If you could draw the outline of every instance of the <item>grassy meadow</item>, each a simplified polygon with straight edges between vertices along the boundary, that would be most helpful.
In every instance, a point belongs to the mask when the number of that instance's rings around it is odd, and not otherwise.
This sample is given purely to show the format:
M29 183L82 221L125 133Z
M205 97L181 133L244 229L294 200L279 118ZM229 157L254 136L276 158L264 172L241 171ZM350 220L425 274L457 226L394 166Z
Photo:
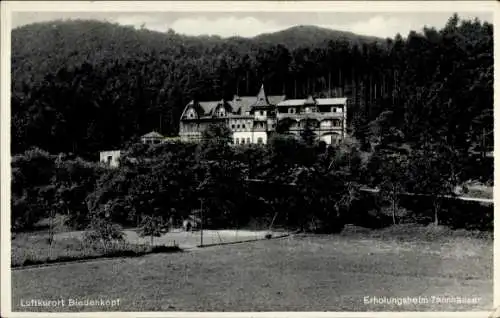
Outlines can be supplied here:
M488 310L493 305L493 239L481 235L424 227L398 227L368 232L362 228L347 228L341 235L295 235L285 238L232 245L208 247L175 254L152 254L141 257L98 260L85 263L63 264L41 268L14 269L12 276L12 298L14 311L170 311L411 311L461 311ZM477 297L478 302L467 305L430 302L416 305L368 304L364 302L366 296L385 297ZM21 303L31 299L57 299L61 298L120 299L119 306L109 307L94 306L50 307L22 307Z

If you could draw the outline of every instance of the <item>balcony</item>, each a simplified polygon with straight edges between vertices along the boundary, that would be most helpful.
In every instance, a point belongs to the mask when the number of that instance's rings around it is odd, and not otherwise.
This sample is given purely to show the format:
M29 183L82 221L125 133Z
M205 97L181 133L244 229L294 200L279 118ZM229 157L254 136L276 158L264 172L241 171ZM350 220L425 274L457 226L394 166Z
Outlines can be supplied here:
M317 119L315 120L331 119L335 118L336 119L343 119L344 117L344 113L337 112L333 112L323 113L316 112L314 113L278 113L277 115L277 119L280 120L288 118L297 120L308 119Z
M269 117L265 115L255 115L254 118L254 120L261 121L267 121L267 120Z

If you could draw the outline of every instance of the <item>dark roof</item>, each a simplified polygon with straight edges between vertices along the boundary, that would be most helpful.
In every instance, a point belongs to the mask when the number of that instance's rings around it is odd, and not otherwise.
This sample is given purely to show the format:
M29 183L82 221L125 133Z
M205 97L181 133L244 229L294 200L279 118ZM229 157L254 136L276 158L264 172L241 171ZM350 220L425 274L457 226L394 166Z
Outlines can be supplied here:
M272 96L268 96L268 101L269 99L270 104L275 105L276 105L284 100L285 100L286 96L284 95L270 95Z
M249 112L252 104L254 104L256 100L256 97L252 96L241 96L243 97L238 96L234 96L233 100L229 102L232 106L234 111L243 115L247 112Z
M201 103L196 102L193 100L191 100L186 106L183 112L181 117L184 116L185 111L190 107L194 107L195 111L197 112L198 116L200 116L204 114L205 110L200 104Z
M203 114L200 115L208 115L219 105L220 101L200 101L198 103L203 110Z
M207 116L212 115L214 111L219 105L223 105L227 112L232 112L234 111L234 107L230 102L222 100L218 100L220 101L200 101L198 102L192 101L186 106L194 106L200 116Z
M234 112L239 113L243 116L246 112L250 112L252 106L257 103L257 97L253 96L234 96L233 100L228 102L232 105ZM266 97L270 105L276 105L281 102L285 99L285 95L272 95Z
M239 96L235 95L231 101L226 101L222 100L218 101L198 101L200 102L191 101L185 109L190 106L194 106L200 116L211 116L217 106L223 103L225 108L228 113L243 115L251 111L252 107L265 107L274 106L285 100L285 95L279 95L267 96L264 89L264 85L262 85L257 96Z
M251 106L254 107L266 107L271 106L271 105L268 100L266 94L265 95L264 85L262 84L256 99L256 102Z

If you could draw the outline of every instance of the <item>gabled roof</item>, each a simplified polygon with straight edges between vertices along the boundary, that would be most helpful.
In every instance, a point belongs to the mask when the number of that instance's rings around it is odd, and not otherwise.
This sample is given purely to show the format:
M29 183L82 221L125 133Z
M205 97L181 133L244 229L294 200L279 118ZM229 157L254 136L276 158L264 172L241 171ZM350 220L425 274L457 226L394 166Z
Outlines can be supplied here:
M198 103L203 110L203 114L201 115L209 115L217 106L220 102L221 101L200 101Z
M146 134L141 137L142 138L163 138L165 137L157 132L153 131L151 132Z
M183 112L181 117L184 116L185 112L189 107L193 107L199 116L204 114L204 110L205 111L201 105L193 100L191 100L186 106Z
M232 106L235 113L239 113L243 116L246 112L250 112L251 108L257 101L257 97L253 96L234 96L233 100L227 102ZM266 97L270 105L276 105L285 99L285 95L271 95Z
M256 97L252 96L241 96L243 97L238 96L234 96L233 100L228 102L232 105L234 112L239 113L242 115L246 114L245 113L250 111L251 105L255 103L256 99Z
M207 116L211 115L216 108L220 105L224 105L225 109L229 112L233 112L234 108L234 106L229 102L223 100L215 101L201 101L197 102L192 100L189 104L188 102L187 108L191 106L195 108L199 115L200 116Z

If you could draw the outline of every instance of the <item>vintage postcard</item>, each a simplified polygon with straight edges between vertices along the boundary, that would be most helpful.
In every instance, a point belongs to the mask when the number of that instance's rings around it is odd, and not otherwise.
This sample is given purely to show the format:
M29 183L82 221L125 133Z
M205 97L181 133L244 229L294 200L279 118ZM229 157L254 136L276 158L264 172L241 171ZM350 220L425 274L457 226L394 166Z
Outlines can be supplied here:
M2 3L1 203L2 317L22 317L83 314L90 316L296 316L355 317L427 315L494 317L499 293L494 293L494 31L496 3L492 2L136 2L42 2L7 1Z

